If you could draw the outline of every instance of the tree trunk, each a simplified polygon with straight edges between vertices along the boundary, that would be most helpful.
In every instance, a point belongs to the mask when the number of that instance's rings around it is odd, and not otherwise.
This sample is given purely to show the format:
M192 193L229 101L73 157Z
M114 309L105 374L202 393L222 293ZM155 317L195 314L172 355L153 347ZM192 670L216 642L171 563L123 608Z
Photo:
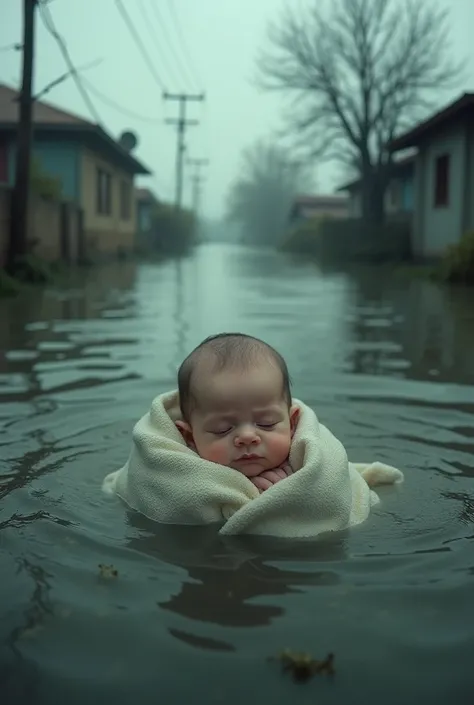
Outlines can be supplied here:
M362 177L362 192L361 196L362 200L362 219L369 224L382 225L385 220L385 206L384 201L385 199L386 185L384 177L371 167L369 173Z

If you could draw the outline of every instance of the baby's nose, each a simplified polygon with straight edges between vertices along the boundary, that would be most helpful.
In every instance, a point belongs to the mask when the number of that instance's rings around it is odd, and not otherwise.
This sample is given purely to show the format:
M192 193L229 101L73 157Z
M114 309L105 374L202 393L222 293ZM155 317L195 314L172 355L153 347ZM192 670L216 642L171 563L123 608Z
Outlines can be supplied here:
M246 426L240 430L236 436L235 441L237 445L248 445L258 443L259 438L254 427L252 426Z

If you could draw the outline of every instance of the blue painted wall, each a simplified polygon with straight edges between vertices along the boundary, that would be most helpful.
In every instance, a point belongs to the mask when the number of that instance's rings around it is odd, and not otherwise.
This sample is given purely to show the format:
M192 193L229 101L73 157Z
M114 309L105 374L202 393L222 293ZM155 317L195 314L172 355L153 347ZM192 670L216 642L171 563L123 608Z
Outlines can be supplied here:
M75 142L57 141L59 142L36 140L33 145L33 157L38 160L42 171L53 177L57 178L61 181L63 198L81 203L81 146ZM9 150L9 182L13 184L15 169L15 146L11 142Z

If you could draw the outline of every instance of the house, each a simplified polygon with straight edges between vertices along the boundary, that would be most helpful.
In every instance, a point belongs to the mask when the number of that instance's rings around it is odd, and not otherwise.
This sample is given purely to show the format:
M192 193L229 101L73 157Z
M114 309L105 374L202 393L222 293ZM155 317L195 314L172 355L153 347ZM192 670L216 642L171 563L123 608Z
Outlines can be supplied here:
M414 200L413 249L415 256L425 258L436 257L442 254L447 246L458 242L463 234L474 229L474 93L465 93L461 97L408 132L390 142L389 148L394 152L413 148L417 149L414 183Z
M414 206L414 181L415 159L415 155L411 155L395 162L393 166L393 175L386 192L385 197L385 213L389 216L407 216L412 214ZM356 218L360 218L362 214L361 191L361 178L350 181L338 189L339 192L348 192L349 196L349 217Z
M138 188L135 190L136 210L137 232L138 235L145 235L150 232L152 225L152 217L153 209L159 204L159 200L151 190L147 188Z
M290 212L289 219L292 224L299 224L304 221L319 218L347 218L349 214L349 200L347 197L335 195L316 195L312 196L306 195L296 196L293 202Z
M154 248L156 235L153 231L153 211L159 203L159 200L153 192L147 188L137 188L135 191L136 213L136 225L137 237L136 244L139 252L144 253Z
M62 198L80 206L83 213L83 228L85 245L87 254L113 254L133 249L135 245L136 222L133 178L139 174L146 175L151 172L99 126L41 101L35 101L33 108L33 141L32 156L43 172L58 179L62 187ZM14 180L16 135L18 116L18 92L5 85L0 84L0 183L12 185Z

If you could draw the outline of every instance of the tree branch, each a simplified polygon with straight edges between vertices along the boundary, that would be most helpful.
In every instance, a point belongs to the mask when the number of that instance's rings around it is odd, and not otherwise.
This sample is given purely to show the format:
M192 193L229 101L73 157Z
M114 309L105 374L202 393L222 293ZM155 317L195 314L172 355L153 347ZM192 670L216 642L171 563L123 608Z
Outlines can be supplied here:
M306 141L306 154L326 159L334 158L343 163L356 162L364 172L385 171L392 158L387 149L387 141L425 115L435 95L441 90L452 87L461 74L462 65L451 60L447 11L435 8L430 0L331 0L329 12L322 11L318 0L314 0L314 6L299 13L294 9L287 9L268 29L268 48L260 55L257 66L258 83L265 90L282 91L295 98L290 110L286 111L287 128L294 133L297 148L302 150Z

